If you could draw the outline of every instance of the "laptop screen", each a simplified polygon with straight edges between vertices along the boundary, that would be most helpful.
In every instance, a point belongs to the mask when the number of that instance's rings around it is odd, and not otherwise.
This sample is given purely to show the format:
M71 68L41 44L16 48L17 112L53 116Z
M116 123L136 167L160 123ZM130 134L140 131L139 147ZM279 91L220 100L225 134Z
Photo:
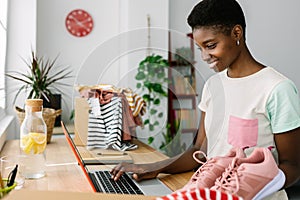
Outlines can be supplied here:
M61 125L66 138L75 156L78 163L82 169L94 192L96 192L96 190L92 181L89 175L85 165L79 152L71 136L63 122L61 120Z

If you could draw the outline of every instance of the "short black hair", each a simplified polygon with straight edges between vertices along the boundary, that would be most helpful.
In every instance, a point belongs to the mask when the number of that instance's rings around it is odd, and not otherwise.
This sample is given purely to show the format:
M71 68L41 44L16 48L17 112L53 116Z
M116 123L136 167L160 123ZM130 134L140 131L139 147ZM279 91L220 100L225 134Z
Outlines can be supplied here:
M189 25L193 30L202 27L209 27L214 28L228 35L231 31L234 26L238 24L243 28L243 34L245 39L245 31L246 25L244 13L239 3L235 0L203 0L197 4L192 10L187 19Z

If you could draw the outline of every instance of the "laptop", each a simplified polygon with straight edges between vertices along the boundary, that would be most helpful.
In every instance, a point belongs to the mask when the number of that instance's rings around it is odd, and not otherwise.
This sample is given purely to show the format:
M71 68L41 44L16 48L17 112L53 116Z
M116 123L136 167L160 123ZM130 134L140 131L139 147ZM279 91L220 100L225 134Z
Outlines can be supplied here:
M77 147L74 142L73 139L62 121L61 120L61 125L66 138L69 145L76 158L76 159L84 173L89 183L95 192L109 193L126 194L132 194L152 196L163 196L172 193L172 190L164 184L157 178L136 182L128 173L124 173L121 178L117 181L112 180L109 170L89 170L84 162Z

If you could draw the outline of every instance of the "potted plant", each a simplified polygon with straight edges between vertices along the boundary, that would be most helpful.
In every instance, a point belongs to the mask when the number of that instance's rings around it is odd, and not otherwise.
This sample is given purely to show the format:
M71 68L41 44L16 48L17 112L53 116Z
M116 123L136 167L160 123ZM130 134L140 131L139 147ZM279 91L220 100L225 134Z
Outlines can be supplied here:
M27 72L10 71L6 73L6 76L22 83L22 85L18 90L14 98L13 103L15 105L17 99L20 94L23 93L27 94L27 99L42 99L48 103L55 93L62 93L61 89L57 86L66 86L68 85L60 81L71 77L72 70L71 72L67 67L58 67L56 64L57 56L54 60L46 59L43 57L39 57L33 52L31 52L31 58L29 63L24 59L23 59L26 64L28 68ZM61 114L61 110L57 110L49 108L48 109L44 108L43 114L47 126L48 138L48 142L50 142L51 137L56 117ZM23 108L16 107L16 111L18 115L20 123L24 118L25 112Z
M147 105L148 114L144 120L144 125L149 127L149 131L154 131L155 127L159 126L162 119L165 113L158 108L161 104L161 99L167 97L168 93L163 89L163 85L168 83L168 79L166 71L168 66L169 66L168 62L159 55L152 54L148 56L143 60L139 64L138 71L135 77L137 81L137 86L136 84L137 89L141 90L142 96L145 101ZM153 141L154 137L149 137L148 142L150 145Z
M137 81L136 87L141 91L143 99L146 101L147 105L148 115L146 115L144 119L144 123L145 127L148 127L149 132L155 131L157 127L162 127L163 118L166 117L161 105L162 100L167 100L168 95L168 91L165 91L164 86L168 86L169 82L168 73L167 73L169 65L168 61L159 55L153 54L148 56L143 60L139 64L138 71L135 77ZM185 149L185 144L182 146L180 143L180 135L176 137L171 133L170 128L170 124L167 123L164 128L164 131L162 131L163 140L160 145L159 149L165 152L168 156L174 155L183 149ZM148 144L152 144L155 138L151 136L148 139Z

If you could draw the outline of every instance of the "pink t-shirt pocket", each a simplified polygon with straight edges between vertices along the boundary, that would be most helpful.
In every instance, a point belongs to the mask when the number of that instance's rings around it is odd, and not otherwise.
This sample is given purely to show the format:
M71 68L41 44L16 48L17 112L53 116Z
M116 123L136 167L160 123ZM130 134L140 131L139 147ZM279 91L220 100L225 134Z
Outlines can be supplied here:
M258 119L244 119L233 116L230 116L229 120L228 137L228 143L234 146L235 147L243 148L248 147L252 147L257 145L258 135Z

